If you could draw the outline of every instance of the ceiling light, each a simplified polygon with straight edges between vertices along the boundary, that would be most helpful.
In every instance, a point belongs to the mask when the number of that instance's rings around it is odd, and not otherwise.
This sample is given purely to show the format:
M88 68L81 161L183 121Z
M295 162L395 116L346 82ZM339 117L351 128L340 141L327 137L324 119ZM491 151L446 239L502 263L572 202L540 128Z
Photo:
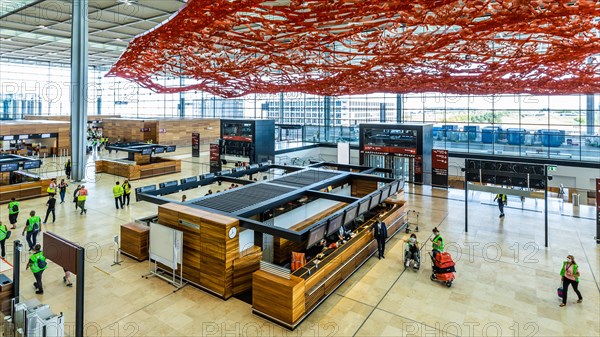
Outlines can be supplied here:
M42 29L47 29L47 27L43 25L38 25L37 28Z
M138 2L137 0L117 0L117 3L120 3L126 5L130 5L134 4Z
M115 38L115 41L119 41L119 42L123 40L119 38Z

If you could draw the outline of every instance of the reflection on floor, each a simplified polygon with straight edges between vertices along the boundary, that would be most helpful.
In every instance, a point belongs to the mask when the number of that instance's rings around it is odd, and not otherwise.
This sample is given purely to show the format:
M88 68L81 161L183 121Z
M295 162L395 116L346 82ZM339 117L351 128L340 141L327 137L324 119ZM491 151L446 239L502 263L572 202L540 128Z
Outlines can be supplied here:
M600 331L599 283L600 249L593 239L595 228L591 208L582 206L578 210L551 200L549 248L544 248L543 202L527 201L522 210L518 200L510 200L505 218L498 218L498 211L488 194L478 193L469 197L469 233L464 233L464 191L411 187L406 195L410 209L418 212L420 232L416 234L426 250L430 249L431 228L437 225L446 241L446 246L457 262L457 277L451 289L429 280L431 269L426 253L420 271L405 270L402 263L403 247L399 235L390 241L385 260L371 259L300 325L294 336L483 336L593 336ZM115 210L112 187L121 178L106 174L94 175L90 173L86 185L90 191L87 215L78 215L70 198L57 207L57 222L43 228L85 245L87 252L86 277L86 318L88 335L151 336L279 336L286 333L283 329L251 314L251 305L234 298L225 302L190 286L175 293L173 287L156 278L143 279L149 268L148 263L139 263L123 256L124 263L114 267L112 239L123 223L157 213L157 206L143 202L134 203L122 210ZM75 289L63 286L61 268L51 263L44 275L45 295L34 295L32 274L22 268L22 299L36 297L50 305L55 312L64 311L71 336L74 328ZM581 269L580 289L584 297L583 304L575 304L576 296L570 290L568 305L559 309L556 289L559 284L559 270L567 254L574 255ZM206 172L207 153L200 158L190 158L191 148L182 148L174 154L184 159L181 173L131 182L134 187L164 182ZM21 202L22 212L33 209L45 214L45 197ZM193 192L187 190L188 200L205 194L209 186ZM7 221L6 207L2 206L0 213L3 222ZM13 231L13 239L24 240L19 231ZM22 215L19 221L21 227L26 218ZM75 184L70 185L68 195L72 193ZM6 247L12 253L12 242ZM174 195L173 200L179 200L181 195ZM414 212L410 220L417 221Z

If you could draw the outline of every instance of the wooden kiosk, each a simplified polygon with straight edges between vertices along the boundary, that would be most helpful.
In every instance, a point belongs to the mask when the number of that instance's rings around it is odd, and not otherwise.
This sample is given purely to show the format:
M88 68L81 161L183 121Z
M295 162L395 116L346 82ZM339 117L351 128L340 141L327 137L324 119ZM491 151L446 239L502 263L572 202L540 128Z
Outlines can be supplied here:
M403 182L375 175L359 173L369 171L364 167L355 167L354 172L315 168L296 168L289 166L291 172L269 181L251 182L244 186L181 203L162 197L170 191L165 188L153 191L153 196L147 195L141 199L160 203L155 221L159 224L183 232L182 265L183 279L223 299L251 293L251 302L254 313L290 329L294 328L361 266L377 250L371 227L380 215L387 226L390 238L405 226L405 207L402 191ZM306 263L292 271L290 267L292 252L306 254ZM336 236L340 228L344 229L344 240L338 240ZM324 240L328 243L322 250L314 244ZM215 180L228 179L224 174L214 176ZM172 272L170 268L162 265L164 272Z
M141 143L123 143L106 146L107 149L115 151L122 151L128 153L127 159L102 159L96 161L96 173L107 173L124 177L130 180L136 180L149 177L181 172L181 160L162 158L154 155L166 152L175 152L176 146Z

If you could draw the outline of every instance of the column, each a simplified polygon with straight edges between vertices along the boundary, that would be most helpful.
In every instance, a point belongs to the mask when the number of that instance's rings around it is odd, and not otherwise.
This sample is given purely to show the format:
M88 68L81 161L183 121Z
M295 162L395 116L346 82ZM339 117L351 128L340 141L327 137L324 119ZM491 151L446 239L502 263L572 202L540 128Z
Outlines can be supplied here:
M586 135L594 135L595 119L595 104L594 95L586 95L586 120L587 122ZM581 143L585 143L585 141L581 139Z
M71 86L70 90L71 98L71 137L72 171L71 176L73 181L82 181L85 177L85 168L87 156L85 150L87 118L88 60L88 0L72 0L71 56Z

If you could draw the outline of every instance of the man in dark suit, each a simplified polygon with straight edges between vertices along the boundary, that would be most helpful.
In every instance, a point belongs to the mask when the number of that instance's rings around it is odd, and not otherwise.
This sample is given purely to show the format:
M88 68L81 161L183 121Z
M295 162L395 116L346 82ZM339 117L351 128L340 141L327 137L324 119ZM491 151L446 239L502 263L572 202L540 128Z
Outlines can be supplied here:
M382 216L380 215L377 220L377 221L373 226L373 234L378 246L378 254L379 259L385 258L384 254L385 248L385 243L388 236L386 224L382 220Z

